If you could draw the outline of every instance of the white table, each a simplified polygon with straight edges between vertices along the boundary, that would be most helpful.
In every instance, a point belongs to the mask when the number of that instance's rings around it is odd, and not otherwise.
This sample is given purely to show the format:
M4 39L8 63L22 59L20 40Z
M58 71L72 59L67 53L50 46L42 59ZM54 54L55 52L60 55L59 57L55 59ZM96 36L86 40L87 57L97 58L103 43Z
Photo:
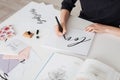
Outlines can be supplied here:
M95 40L92 46L90 53L88 57L93 58L95 58L111 66L119 71L120 71L120 38L112 35L106 34L97 34L95 38Z

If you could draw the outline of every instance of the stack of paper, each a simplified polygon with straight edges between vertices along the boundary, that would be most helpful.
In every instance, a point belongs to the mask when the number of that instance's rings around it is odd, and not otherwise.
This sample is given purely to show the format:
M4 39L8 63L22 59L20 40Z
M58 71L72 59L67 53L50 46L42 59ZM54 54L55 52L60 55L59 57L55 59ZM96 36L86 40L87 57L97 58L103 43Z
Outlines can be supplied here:
M38 53L39 51L38 47L43 46L45 46L53 49L63 51L61 52L67 51L69 53L75 53L83 55L87 55L89 51L94 37L94 33L90 33L83 31L83 28L93 23L76 17L71 16L67 24L67 32L66 36L67 38L71 37L71 40L64 40L63 37L58 37L55 32L55 26L57 23L55 17L56 15L59 19L60 11L56 10L53 6L54 5L47 5L43 3L38 4L40 3L31 2L22 9L20 10L16 13L1 24L0 26L8 25L11 24L15 26L15 28L16 36L21 39L28 44L30 44ZM34 35L32 39L27 39L23 37L23 33L27 31L32 31L35 35L37 30L40 30L40 40L36 40L36 38ZM68 47L67 46L73 44L77 44L76 46ZM80 42L83 40L84 40L82 43ZM0 48L3 50L3 47ZM86 38L85 40L83 39L85 38Z
M58 37L55 32L55 26L57 23L55 17L56 15L59 19L60 11L56 10L53 6L54 5L46 5L43 3L37 4L39 3L32 2L30 3L22 9L20 10L16 13L1 24L1 26L7 25L9 24L13 24L15 27L16 36L32 46L34 49L38 47L39 46L44 46L55 49L59 50L63 52L66 51L83 55L87 55L89 51L94 37L94 33L90 33L83 31L83 28L88 26L89 25L93 23L76 17L71 16L67 24L67 32L66 36L67 38L71 37L71 39L69 41L64 39L63 37ZM30 40L27 39L27 40L22 37L23 33L27 31L33 31L31 32L36 33L37 30L40 30L40 40L36 41L36 38L34 37ZM72 46L68 46L71 45L72 43ZM37 49L38 51L40 50L38 49ZM74 43L74 47L73 45ZM39 43L41 44L38 44Z
M42 3L40 4L33 2L30 3L22 9L20 10L12 16L3 22L1 25L2 26L10 24L13 24L15 27L16 36L4 42L5 41L1 41L0 52L0 80L4 79L9 80L34 80L34 79L38 73L42 64L43 64L44 60L41 59L41 56L38 56L34 50L32 48L28 50L28 48L26 51L26 47L30 46L32 43L32 41L33 40L34 41L33 45L34 43L35 45L35 39L31 39L31 40L25 39L24 40L23 36L22 36L25 31L30 30L36 31L38 29L44 32L44 29L46 32L46 29L49 30L49 26L47 26L49 21L46 18L44 11L41 11L42 7L46 4ZM7 53L9 49L14 52L16 53ZM29 45L27 45L29 41L31 42L31 44ZM41 13L42 12L44 13Z

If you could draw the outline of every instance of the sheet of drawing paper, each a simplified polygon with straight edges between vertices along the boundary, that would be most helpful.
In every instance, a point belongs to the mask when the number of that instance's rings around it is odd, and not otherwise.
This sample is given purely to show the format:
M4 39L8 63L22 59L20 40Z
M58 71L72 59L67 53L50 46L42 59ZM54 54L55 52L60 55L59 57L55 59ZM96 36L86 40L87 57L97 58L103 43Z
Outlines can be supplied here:
M18 64L12 71L8 73L9 77L9 79L7 80L34 80L34 79L38 73L42 63L42 61L38 55L32 50L30 52L30 56L29 57L25 62L21 63Z
M53 32L54 28L54 27L56 23L55 18L56 14L59 15L59 13L54 9L53 5L40 6L42 5L40 3L39 9L35 10L40 14L41 14L44 19L45 20L46 20L45 24L43 26L44 29L42 29L42 32L46 32L47 35L48 31L51 31L52 30Z
M18 39L15 38L17 37L12 37L14 38L9 39L5 42L6 44L7 49L9 50L9 49L16 53L17 54L29 45L26 44L22 41Z
M17 54L29 45L26 44L22 41L19 39L15 37L17 36L13 37L2 43L2 46L4 46L4 49L0 51L0 54L13 55L19 55Z
M32 2L30 3L20 10L14 14L14 15L10 17L1 24L0 23L0 27L3 26L10 24L13 24L15 29L16 35L17 36L21 39L25 41L29 44L32 45L31 43L33 43L37 44L36 47L37 45L38 47L38 43L36 43L41 41L37 40L36 41L36 37L34 37L31 39L26 39L24 36L23 38L23 33L27 31L32 31L30 32L36 33L37 28L39 31L40 29L40 34L41 36L43 31L43 34L46 33L49 28L46 27L50 27L46 25L47 21L45 17L44 19L44 17L46 14L44 10L44 7L43 6L45 6L45 4L43 3L39 4L39 3ZM6 47L4 42L0 42L2 45L0 47L1 55L6 49ZM42 10L40 7L43 7ZM40 12L38 11L40 8ZM5 53L9 52L11 51L8 51Z
M45 10L46 13L50 13L46 15L47 17L48 22L47 26L51 27L50 28L50 30L54 31L55 27L53 27L57 24L56 21L55 16L59 17L60 15L60 11L56 9L55 9L53 5L47 5L44 10Z
M56 21L55 16L59 17L60 15L60 11L56 9L55 9L53 5L47 5L45 8L46 11L44 12L49 13L47 16L48 19L46 20L50 20L48 21L52 24L50 25L55 25Z
M4 78L9 76L5 75L4 74L7 74L13 70L20 62L20 60L27 59L29 55L30 51L30 50L29 46L27 49L27 44L25 47L24 44L22 44L21 40L19 44L19 40L16 40L16 42L13 38L13 40L9 40L13 43L11 44L13 48L14 46L15 50L18 50L19 51L18 54L14 55L16 54L3 54L5 53L1 54L0 55L0 70L4 73L2 74L0 74L1 75L3 76L1 77L0 78L4 77ZM13 44L15 45L12 45Z
M44 37L41 41L41 45L45 47L51 48L63 51L72 52L76 54L87 55L89 51L93 41L94 37L94 33L91 33L87 32L77 29L69 29L69 30L66 35L65 34L66 40L63 36L59 37L57 36L55 32L48 33L50 34L45 36L47 37Z
M44 9L43 5L44 6L46 5L43 3L39 4L39 3L32 2L30 3L16 13L1 24L1 26L3 26L7 24L14 24L15 28L16 34L22 36L22 35L25 31L29 31L30 30L34 32L35 32L36 29L41 29L45 27L45 25L47 22L46 18L43 17L47 14L43 11ZM42 6L43 7L42 12L40 6ZM37 11L40 9L40 12Z
M41 66L44 61L42 61L40 57L36 54L34 50L29 47L27 47L25 48L16 55L0 54L0 71L2 71L2 73L0 73L4 78L4 73L8 75L9 76L6 76L8 80L34 80L34 79L36 75L36 73L37 75ZM1 76L0 78L1 80Z
M0 73L0 75L2 75L2 77L0 77L0 79L3 78L9 79L7 78L11 76L7 75L18 65L21 63L20 62L18 58L18 55L12 55L8 54L10 55L6 54L8 55L4 54L0 54L0 71L1 69L2 73ZM23 55L22 54L23 53L18 53L22 55L20 56L21 60L23 56L25 56L27 56L25 55L30 53L26 53ZM25 51L26 52L26 50L22 51L24 52ZM5 74L6 74L6 75L5 76Z
M1 22L0 27L7 26L5 25L10 25L10 24L14 26L15 32L17 35L21 35L18 37L21 37L26 30L30 30L30 26L31 27L29 24L33 21L31 21L33 16L31 12L29 11L33 8L38 8L39 6L39 4L34 2L29 3L27 6L26 6L17 12L2 23ZM0 42L2 45L0 47L0 51L2 51L2 52L6 50L5 42L1 41Z
M35 80L73 80L73 78L77 72L77 71L80 67L83 62L83 60L79 58L75 57L62 54L56 53L58 54L53 54L49 59L49 60L43 68L42 71L41 69L38 75Z
M4 54L13 55L19 54L15 51L14 51L11 49L7 47L6 42L0 42L1 46L0 47L0 54ZM16 40L16 42L17 42L17 41Z

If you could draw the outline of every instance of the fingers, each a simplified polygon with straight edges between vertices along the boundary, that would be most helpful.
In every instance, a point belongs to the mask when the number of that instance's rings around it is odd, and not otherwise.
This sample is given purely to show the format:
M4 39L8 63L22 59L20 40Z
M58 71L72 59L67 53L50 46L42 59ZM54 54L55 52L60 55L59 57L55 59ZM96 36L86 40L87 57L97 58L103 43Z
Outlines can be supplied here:
M62 34L59 30L59 28L57 24L55 27L55 31L58 36L62 36Z
M96 23L94 24L93 24L85 28L86 31L91 32L103 33L107 32L106 31L110 26L105 25Z
M92 32L96 32L95 25L93 24L91 25L90 25L84 29L86 30L84 31Z
M58 25L55 26L55 31L58 36L62 36L62 35L66 34L66 29L64 25L63 29L63 32L60 32L59 29Z
M98 33L103 32L103 28L102 30L103 25L97 23L93 23L95 24L90 25L84 29L89 32L94 32Z

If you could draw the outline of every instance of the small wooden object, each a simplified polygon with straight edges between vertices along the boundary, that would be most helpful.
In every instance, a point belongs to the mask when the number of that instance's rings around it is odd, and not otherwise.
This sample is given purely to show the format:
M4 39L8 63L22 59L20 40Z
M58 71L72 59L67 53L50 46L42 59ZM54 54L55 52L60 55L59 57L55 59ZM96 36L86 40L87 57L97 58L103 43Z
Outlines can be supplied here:
M35 33L33 33L29 31L28 31L24 33L23 36L28 38L32 38L34 34Z

